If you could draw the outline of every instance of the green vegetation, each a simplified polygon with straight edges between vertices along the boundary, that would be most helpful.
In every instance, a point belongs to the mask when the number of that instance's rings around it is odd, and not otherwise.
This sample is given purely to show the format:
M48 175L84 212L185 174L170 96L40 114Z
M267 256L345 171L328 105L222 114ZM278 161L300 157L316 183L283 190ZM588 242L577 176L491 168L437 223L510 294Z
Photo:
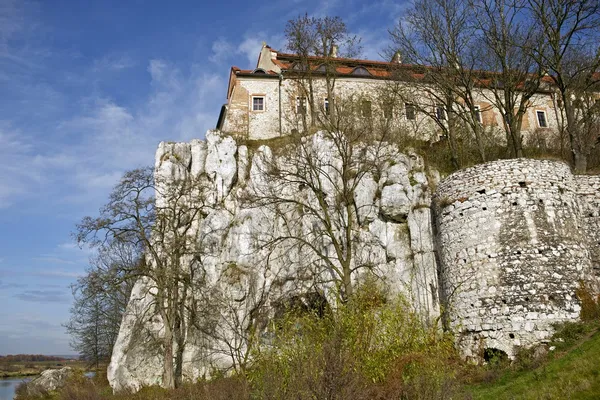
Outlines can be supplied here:
M533 357L531 352L526 356L509 366L498 367L496 371L497 377L490 383L483 382L469 387L474 399L580 399L597 399L600 395L600 366L597 362L600 358L600 332L598 328L598 323L588 323L576 324L566 324L554 335L554 339L550 346L556 348L551 352ZM526 368L531 365L536 368Z
M44 370L54 368L61 368L67 366L75 368L80 368L84 367L84 362L71 359L65 359L60 357L33 355L9 355L7 356L0 356L0 378L32 376L40 374Z
M442 334L436 326L424 325L403 298L389 300L373 283L360 286L351 300L334 311L329 309L311 311L291 309L264 334L264 346L253 353L253 362L243 374L183 384L172 390L155 387L144 388L136 393L124 392L113 394L103 372L90 379L86 378L80 369L61 390L35 397L27 396L25 385L17 390L17 400L45 399L50 400L170 400L331 399L384 400L425 399L429 400L462 399L598 399L600 394L600 320L596 314L582 310L583 322L559 325L550 343L529 349L522 349L513 362L500 357L484 365L476 365L462 361L453 347L452 337ZM599 305L598 299L590 298L586 307L596 309ZM582 285L580 298L587 292Z

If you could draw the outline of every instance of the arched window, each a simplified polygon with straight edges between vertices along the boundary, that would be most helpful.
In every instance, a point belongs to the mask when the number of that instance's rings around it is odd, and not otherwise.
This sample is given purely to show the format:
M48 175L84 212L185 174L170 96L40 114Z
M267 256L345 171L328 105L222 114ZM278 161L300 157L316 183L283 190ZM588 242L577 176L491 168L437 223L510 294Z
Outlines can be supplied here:
M321 65L317 67L316 71L319 72L325 73L327 70L327 68L325 64L321 64Z
M363 67L356 67L351 73L351 75L364 76L369 76L371 75L367 69Z

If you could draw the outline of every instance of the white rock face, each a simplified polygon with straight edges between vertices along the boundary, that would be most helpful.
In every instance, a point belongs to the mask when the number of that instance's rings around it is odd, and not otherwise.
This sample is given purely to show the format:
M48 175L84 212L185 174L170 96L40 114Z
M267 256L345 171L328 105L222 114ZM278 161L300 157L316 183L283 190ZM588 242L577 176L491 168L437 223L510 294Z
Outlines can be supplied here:
M69 367L65 367L60 369L50 369L42 371L42 373L27 384L27 390L28 394L33 396L40 395L44 393L56 390L64 385L66 381L73 373L72 369Z
M156 154L156 174L166 178L199 177L204 183L207 201L206 212L194 223L203 250L193 274L201 282L193 295L193 302L211 322L210 335L189 327L184 350L183 377L190 380L210 374L213 368L228 368L233 365L231 344L243 353L245 345L243 336L251 321L261 330L285 302L293 297L305 299L316 291L327 300L334 297L331 283L318 283L328 281L331 273L318 254L325 254L336 263L335 245L327 236L319 236L321 222L308 209L325 204L333 209L335 202L345 201L339 194L340 179L336 174L342 164L332 143L322 132L306 138L301 147L319 160L316 174L321 191L287 178L300 170L298 152L260 146L257 150L237 145L233 138L209 131L206 141L195 140L190 143L161 143ZM391 291L410 296L416 306L432 319L439 315L437 270L433 250L433 235L430 222L431 185L424 171L422 160L413 154L406 155L389 145L378 157L378 171L371 171L359 177L353 195L352 214L358 215L352 229L354 253L351 264L357 268L354 281L368 270L377 275ZM162 384L162 349L149 341L163 334L161 319L152 312L153 299L150 281L141 280L134 287L108 369L108 379L115 390L130 388L136 390L145 385ZM315 245L317 253L297 240L277 241L284 236L301 238ZM347 217L345 211L332 217L337 222L333 229L340 229ZM290 200L273 205L272 196ZM359 157L374 157L367 151Z

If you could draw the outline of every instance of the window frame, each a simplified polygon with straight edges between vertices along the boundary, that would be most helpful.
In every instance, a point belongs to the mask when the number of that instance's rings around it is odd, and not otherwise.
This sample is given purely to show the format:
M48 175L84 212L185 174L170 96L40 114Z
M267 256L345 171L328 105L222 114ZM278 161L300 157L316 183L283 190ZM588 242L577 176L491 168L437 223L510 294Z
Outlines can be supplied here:
M544 110L535 110L537 124L538 128L549 128L549 126L546 111ZM542 127L542 124L540 122L540 115L543 115L543 120L544 124Z
M416 119L416 115L417 111L415 106L414 103L410 103L406 102L404 104L404 115L406 120L409 121L415 121ZM410 109L410 114L409 112Z
M438 119L440 121L446 121L448 120L446 110L444 105L438 104L435 107L435 113L436 119ZM441 110L441 114L440 112Z
M252 95L251 96L251 111L254 112L265 112L267 108L266 107L266 95L264 94L254 94ZM256 109L255 106L255 99L262 99L262 109Z
M296 115L307 115L307 100L306 96L296 96Z
M363 118L371 118L372 116L372 101L367 99L362 99L360 105L360 113Z
M475 116L478 123L483 125L483 116L482 112L481 107L480 105L474 105Z

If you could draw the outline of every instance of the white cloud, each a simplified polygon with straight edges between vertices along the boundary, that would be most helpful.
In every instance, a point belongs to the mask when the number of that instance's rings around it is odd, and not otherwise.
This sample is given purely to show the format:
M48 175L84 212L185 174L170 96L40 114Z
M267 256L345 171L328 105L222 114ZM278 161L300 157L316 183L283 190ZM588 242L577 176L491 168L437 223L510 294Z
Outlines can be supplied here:
M224 38L221 37L214 41L211 48L213 53L209 57L209 61L218 64L226 63L234 52L234 46Z
M263 41L273 48L279 50L284 50L285 37L281 34L270 34L263 31L245 34L241 42L235 44L221 37L212 43L212 53L209 57L209 60L218 64L224 64L229 63L245 69L253 69L256 65L259 54L262 48ZM245 59L240 60L240 56L245 57Z
M125 54L110 54L98 59L93 61L92 71L95 73L110 72L119 71L127 69L134 67L136 63L129 55Z

